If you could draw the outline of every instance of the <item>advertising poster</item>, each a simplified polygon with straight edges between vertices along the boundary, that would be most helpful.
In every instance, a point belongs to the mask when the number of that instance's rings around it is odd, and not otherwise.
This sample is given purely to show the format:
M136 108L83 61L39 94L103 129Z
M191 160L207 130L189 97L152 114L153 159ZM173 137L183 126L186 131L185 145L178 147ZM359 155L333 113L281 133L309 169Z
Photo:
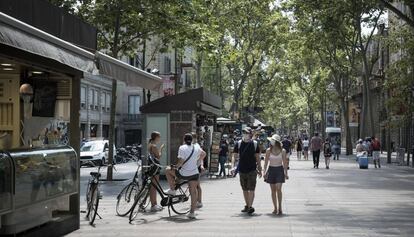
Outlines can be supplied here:
M349 126L352 127L358 127L358 110L356 104L352 103L349 103Z
M173 77L167 76L166 77L162 77L163 79L163 92L164 96L171 96L175 94L175 82Z

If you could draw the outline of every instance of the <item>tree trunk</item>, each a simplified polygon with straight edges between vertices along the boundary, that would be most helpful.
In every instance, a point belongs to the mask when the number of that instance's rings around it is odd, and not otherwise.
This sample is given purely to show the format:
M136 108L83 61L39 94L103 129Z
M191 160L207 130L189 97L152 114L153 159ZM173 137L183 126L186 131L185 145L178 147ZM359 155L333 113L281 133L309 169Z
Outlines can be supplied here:
M345 137L346 155L352 155L353 153L353 144L352 142L350 129L349 122L349 102L344 100L346 99L345 98L341 98L341 106L343 122Z
M112 79L112 83L111 104L110 120L109 131L109 146L108 157L107 176L107 180L110 181L113 179L113 165L114 155L114 143L115 137L114 139L115 133L115 118L116 100L116 96L117 84L116 79ZM115 27L114 36L114 40L112 48L112 57L117 58L119 50L118 48L119 40L120 21L121 15L121 11L119 8L118 11L114 27Z
M117 87L117 83L116 79L112 79L112 91L111 110L110 114L109 135L109 146L107 172L107 180L109 181L113 180L113 169L114 151L115 124L115 120L116 98L117 98L116 93Z
M146 41L144 38L143 47L142 53L141 68L144 72L145 70L145 63L146 45ZM143 103L145 106L146 102L146 92L145 88L142 88L143 96L142 101L143 99Z
M324 92L321 96L320 103L320 107L321 125L321 135L324 141L326 138L326 105L326 92Z
M201 53L199 53L198 57L197 55L196 70L196 88L198 88L202 87L201 74L201 70L203 57Z

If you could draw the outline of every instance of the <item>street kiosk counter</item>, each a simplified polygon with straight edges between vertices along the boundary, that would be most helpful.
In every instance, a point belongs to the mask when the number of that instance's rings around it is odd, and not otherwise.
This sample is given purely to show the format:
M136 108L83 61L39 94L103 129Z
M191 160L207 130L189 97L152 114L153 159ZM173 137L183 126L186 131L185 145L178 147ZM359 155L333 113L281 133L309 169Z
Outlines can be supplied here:
M17 233L49 222L53 219L66 218L70 218L68 206L66 205L70 196L77 193L77 160L76 153L70 146L45 146L45 147L29 149L14 149L7 151L0 152L0 193L1 201L0 206L1 222L0 235L5 235ZM75 214L74 218L78 218Z

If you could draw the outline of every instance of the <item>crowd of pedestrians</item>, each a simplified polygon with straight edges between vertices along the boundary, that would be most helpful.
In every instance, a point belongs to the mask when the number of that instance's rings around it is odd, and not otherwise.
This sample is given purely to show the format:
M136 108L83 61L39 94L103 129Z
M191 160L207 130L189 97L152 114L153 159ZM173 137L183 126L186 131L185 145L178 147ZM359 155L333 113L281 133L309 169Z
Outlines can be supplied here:
M341 148L339 140L334 138L332 142L328 136L324 141L316 131L310 140L305 135L294 140L287 136L282 136L274 134L266 139L267 143L263 150L263 141L258 141L258 137L249 126L241 131L241 138L233 141L231 145L231 149L227 139L223 138L220 143L219 156L220 169L217 176L224 178L231 174L234 178L238 173L245 206L240 212L251 214L255 213L254 202L257 179L263 177L265 182L269 184L271 197L274 208L272 213L276 215L282 215L282 186L288 178L289 162L293 150L297 151L297 160L302 160L302 154L305 161L309 160L309 150L312 155L313 169L319 169L320 157L323 153L326 169L330 169L331 159L338 160ZM206 153L197 142L197 134L184 134L183 144L179 147L177 164L167 168L166 175L170 189L165 192L174 196L176 179L188 180L191 199L189 218L195 218L195 210L203 207L202 200L202 189L200 183L200 175L204 170L204 160ZM367 155L373 157L375 168L381 168L380 157L381 144L374 136L366 139L359 139L356 146L357 156ZM153 132L148 144L148 151L157 163L163 154L164 144L160 145L161 133ZM157 203L156 191L152 187L150 193L151 211L156 212L163 209ZM230 153L234 168L226 172L226 164L230 159ZM262 156L264 152L264 165L262 169ZM153 179L159 179L158 173Z

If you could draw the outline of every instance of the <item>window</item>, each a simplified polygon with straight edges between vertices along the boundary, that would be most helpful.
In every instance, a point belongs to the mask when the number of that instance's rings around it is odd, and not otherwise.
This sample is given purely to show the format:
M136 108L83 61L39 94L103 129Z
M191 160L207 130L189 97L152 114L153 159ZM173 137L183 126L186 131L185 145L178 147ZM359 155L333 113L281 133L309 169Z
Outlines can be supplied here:
M106 95L106 111L109 112L110 112L111 102L111 95L112 97L111 93L107 92Z
M94 109L94 91L93 89L89 89L89 98L88 102L90 109Z
M106 110L106 94L105 92L101 92L101 98L100 103L102 111L105 112Z
M164 61L164 74L170 74L171 72L171 59L167 56L165 56Z
M131 95L129 96L128 107L128 113L131 114L139 114L140 112L139 108L141 104L141 99L139 95Z
M98 110L99 109L98 104L99 98L98 94L98 90L94 90L94 106L95 110Z
M81 104L81 108L83 109L86 109L86 87L81 87L81 102L80 100Z

